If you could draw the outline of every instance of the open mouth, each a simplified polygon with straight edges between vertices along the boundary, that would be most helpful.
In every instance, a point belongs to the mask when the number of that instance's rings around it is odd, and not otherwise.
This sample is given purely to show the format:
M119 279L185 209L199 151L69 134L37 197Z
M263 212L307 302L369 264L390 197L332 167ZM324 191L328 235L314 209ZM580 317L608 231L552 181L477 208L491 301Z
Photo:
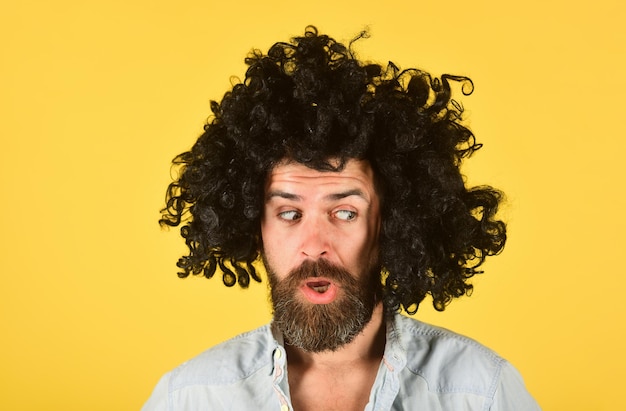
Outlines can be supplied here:
M329 280L321 278L310 278L301 285L300 289L303 295L310 303L317 304L327 304L331 303L336 299L339 288L336 284Z
M307 286L318 293L322 294L328 290L330 286L330 282L326 281L311 281L306 283Z

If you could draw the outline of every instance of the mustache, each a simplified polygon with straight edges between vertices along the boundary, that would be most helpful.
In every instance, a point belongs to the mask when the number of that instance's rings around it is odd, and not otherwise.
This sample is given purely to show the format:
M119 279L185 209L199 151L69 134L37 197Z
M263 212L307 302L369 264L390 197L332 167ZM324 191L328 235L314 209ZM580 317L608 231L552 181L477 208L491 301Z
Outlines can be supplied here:
M298 283L308 278L315 277L323 277L332 281L342 283L352 283L356 282L355 277L349 272L343 268L333 264L325 259L320 259L318 260L305 260L302 264L291 271L285 280L292 281Z

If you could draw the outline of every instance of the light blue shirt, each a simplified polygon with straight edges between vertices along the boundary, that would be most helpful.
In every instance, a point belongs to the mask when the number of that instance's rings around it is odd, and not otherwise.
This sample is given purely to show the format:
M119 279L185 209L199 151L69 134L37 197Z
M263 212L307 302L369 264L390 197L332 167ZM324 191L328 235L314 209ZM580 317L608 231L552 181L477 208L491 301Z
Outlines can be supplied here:
M466 337L396 314L387 323L386 347L365 411L392 410L452 410L530 411L541 409L527 391L520 375L511 364L484 346ZM243 334L210 349L165 375L159 382L142 411L221 410L243 411L250 410L292 411L289 393L286 357L281 334L272 325L267 325Z

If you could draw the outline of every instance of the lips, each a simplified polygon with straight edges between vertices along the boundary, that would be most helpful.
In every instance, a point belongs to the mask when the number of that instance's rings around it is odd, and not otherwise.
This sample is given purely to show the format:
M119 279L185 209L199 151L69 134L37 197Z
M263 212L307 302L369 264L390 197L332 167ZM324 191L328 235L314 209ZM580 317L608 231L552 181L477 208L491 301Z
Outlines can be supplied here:
M314 279L309 279L303 282L300 289L305 298L311 303L316 304L327 304L333 302L337 295L338 287L331 281L324 279L316 278Z

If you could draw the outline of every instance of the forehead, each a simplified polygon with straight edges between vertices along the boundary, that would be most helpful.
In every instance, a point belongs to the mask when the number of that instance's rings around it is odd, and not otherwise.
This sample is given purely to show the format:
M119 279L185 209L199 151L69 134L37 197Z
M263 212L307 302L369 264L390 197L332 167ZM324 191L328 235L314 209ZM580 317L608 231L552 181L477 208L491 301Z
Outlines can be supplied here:
M285 161L280 163L272 169L268 176L266 183L266 192L275 188L284 186L288 187L309 186L322 189L328 187L340 186L345 187L349 186L367 191L370 194L375 194L374 189L374 173L368 161L362 160L350 159L345 164L344 168L339 171L321 171L310 168L303 164L291 161Z

